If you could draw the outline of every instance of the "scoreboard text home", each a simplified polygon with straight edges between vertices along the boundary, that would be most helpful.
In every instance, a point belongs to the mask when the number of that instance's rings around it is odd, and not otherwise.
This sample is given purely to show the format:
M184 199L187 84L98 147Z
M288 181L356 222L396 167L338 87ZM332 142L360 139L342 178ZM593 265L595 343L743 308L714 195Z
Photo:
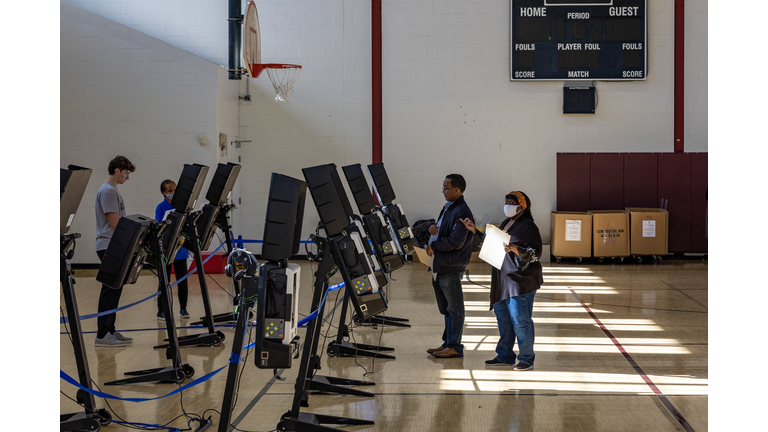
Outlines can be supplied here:
M511 80L645 80L647 75L647 0L511 0L511 40L510 49Z

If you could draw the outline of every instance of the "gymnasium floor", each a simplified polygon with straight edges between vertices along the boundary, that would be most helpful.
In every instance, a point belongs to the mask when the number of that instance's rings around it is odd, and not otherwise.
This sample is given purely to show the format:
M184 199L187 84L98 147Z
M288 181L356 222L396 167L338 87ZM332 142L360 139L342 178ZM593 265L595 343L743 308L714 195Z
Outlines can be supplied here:
M460 359L437 359L427 354L425 349L439 345L443 327L425 265L410 262L396 273L388 289L389 305L388 315L410 319L411 328L354 326L349 341L393 347L396 359L330 358L321 347L322 367L317 374L375 382L375 386L357 387L376 396L311 395L305 412L374 420L373 426L340 426L343 431L706 431L708 427L708 261L665 261L661 264L544 263L545 286L538 292L534 308L536 364L533 371L513 371L510 366L487 368L483 362L493 357L498 334L495 318L488 306L489 265L482 263L471 263L463 285L467 315L464 334L465 356ZM163 350L152 349L165 338L165 324L156 320L156 305L151 300L117 314L117 329L136 340L130 346L118 348L94 347L96 319L82 321L91 375L102 391L124 398L150 398L164 395L179 387L173 384L143 384L105 387L102 383L122 377L124 372L171 365ZM144 403L96 399L97 408L110 408L114 419L187 429L183 412L211 417L217 430L225 383L226 369L207 381L173 396ZM232 423L238 430L267 432L276 428L282 414L290 410L299 362L281 374L287 380L277 381L270 370L256 369L251 355L245 361ZM182 348L182 360L196 370L193 380L229 364L234 328L219 327L227 338L221 346ZM93 270L77 270L75 287L81 315L96 313L99 287ZM232 310L227 276L219 274L207 278L214 314ZM179 322L178 307L173 307L180 335L200 333L200 329L181 328L204 313L197 276L191 277L189 309L193 320ZM156 291L156 277L145 271L137 284L125 286L120 306L145 298ZM301 261L300 313L309 313L313 273L308 261ZM72 377L77 374L70 340L61 324L60 368ZM333 292L326 303L326 316L334 327L324 324L322 333L335 337L340 311ZM62 394L60 413L80 412L76 404ZM61 380L61 392L73 398L77 389ZM126 430L115 423L102 427L103 431ZM342 281L336 274L330 284Z

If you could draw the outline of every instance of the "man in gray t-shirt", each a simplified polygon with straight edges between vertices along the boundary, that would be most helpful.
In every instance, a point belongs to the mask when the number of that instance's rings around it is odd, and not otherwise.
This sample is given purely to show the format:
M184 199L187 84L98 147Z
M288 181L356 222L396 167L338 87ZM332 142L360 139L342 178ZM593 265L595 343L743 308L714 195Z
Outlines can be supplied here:
M96 203L95 207L97 227L96 248L97 252L106 250L108 246L115 229L117 222L111 223L110 216L116 215L118 219L126 215L124 202L116 184L114 184L108 180L99 187L96 197ZM125 180L129 179L127 173Z
M129 174L135 170L135 166L124 156L116 156L109 164L108 169L109 175L106 181L99 189L96 196L95 209L97 225L96 251L101 262L104 256L120 217L126 215L124 202L117 186L126 182L129 178ZM95 342L95 346L124 346L133 339L124 336L115 330L116 312L97 317L97 324L98 328ZM100 313L118 308L122 288L115 290L103 284L99 295L98 312Z

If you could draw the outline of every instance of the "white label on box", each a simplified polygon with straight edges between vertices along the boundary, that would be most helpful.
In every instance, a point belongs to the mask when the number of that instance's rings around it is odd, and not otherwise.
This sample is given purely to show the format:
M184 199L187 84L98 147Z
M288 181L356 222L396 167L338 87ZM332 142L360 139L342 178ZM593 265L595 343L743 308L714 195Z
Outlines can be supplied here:
M643 222L642 237L656 237L656 221L654 220L644 220Z
M581 220L566 220L565 223L566 226L565 231L565 241L581 241Z
M66 222L66 227L70 227L71 224L75 216L75 214L71 214L68 219L67 224Z

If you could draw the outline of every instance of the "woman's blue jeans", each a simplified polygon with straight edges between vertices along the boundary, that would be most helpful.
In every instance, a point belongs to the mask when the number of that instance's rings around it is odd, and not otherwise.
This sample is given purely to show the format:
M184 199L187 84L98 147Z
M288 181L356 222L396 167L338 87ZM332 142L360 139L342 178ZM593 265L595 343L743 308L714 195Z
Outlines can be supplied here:
M505 363L514 364L516 359L525 364L533 365L535 357L533 349L534 343L534 324L532 320L532 314L535 291L530 293L505 299L494 304L493 308L497 318L500 336L496 349L496 359ZM513 350L517 338L519 353L517 357Z
M438 273L433 281L433 287L435 292L438 308L441 314L444 315L445 329L442 337L443 341L443 346L447 348L452 348L462 355L464 346L461 343L462 336L465 319L465 310L461 280L463 276L463 272L456 272L454 273Z

